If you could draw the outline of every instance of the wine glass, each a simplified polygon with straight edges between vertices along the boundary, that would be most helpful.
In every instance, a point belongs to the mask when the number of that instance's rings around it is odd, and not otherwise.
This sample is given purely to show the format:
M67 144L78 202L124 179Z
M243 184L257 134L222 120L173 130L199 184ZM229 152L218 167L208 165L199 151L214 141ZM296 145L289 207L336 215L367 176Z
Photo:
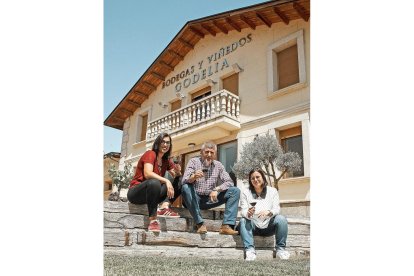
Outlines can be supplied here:
M257 205L257 200L254 200L249 203L252 209L253 207L255 209L256 203ZM255 210L254 209L253 215L254 215L255 211Z

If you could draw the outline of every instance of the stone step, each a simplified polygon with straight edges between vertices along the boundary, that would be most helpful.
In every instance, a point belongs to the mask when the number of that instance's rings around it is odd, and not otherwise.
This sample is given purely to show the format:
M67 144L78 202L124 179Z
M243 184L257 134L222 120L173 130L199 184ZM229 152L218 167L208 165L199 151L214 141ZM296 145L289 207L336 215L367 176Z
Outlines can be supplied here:
M142 215L119 213L104 212L104 227L107 228L134 229L132 228L147 229L149 222L148 216ZM158 217L162 231L171 231L194 232L194 223L193 219L187 218L166 218ZM310 229L309 220L288 217L287 219L289 224L289 234L302 235L310 235ZM209 232L218 232L222 223L222 220L217 220L205 219L204 222Z
M156 248L164 246L171 248L204 248L216 249L223 248L240 250L243 246L240 236L219 235L218 231L222 223L223 210L202 210L202 214L206 226L209 232L202 235L195 233L193 220L188 210L183 208L173 208L182 216L179 218L159 218L161 229L160 233L148 232L148 211L146 205L137 205L124 202L116 202L106 201L104 204L104 244L105 248L117 248L132 249L138 246L152 246ZM287 249L295 255L303 255L308 256L310 251L310 221L308 217L291 217L287 216L289 231L287 242ZM254 236L255 244L257 249L263 248L265 252L274 248L274 236L268 237L264 237Z
M208 248L188 247L166 246L159 245L157 246L136 244L128 247L104 247L104 254L126 256L124 255L142 257L154 256L177 257L200 257L210 259L243 259L243 248ZM309 248L301 248L286 248L290 253L292 258L308 257L310 254ZM272 260L273 258L272 249L256 249L257 256L257 260Z
M148 215L148 210L146 204L138 205L127 202L104 201L104 212L119 213L129 214ZM223 220L224 208L214 208L209 210L201 210L201 214L204 219L219 220ZM309 216L295 215L295 209L299 213L301 213L294 208L300 208L296 206L294 206L283 208L283 205L281 208L281 213L287 217L293 217L307 219L309 220ZM185 208L180 208L172 207L172 209L180 214L181 218L187 218L192 219L190 212ZM239 210L238 215L239 219L241 216ZM293 204L292 202L288 204ZM291 208L289 210L286 208Z
M215 232L209 232L206 234L201 234L171 231L156 233L151 232L141 229L128 229L106 228L104 230L104 245L107 246L123 247L137 244L146 245L163 245L187 247L214 248L243 248L243 244L239 235L221 235ZM297 235L289 234L286 243L287 247L291 249L296 248L310 248L310 235ZM257 248L274 248L275 239L274 236L266 237L254 236L255 246Z

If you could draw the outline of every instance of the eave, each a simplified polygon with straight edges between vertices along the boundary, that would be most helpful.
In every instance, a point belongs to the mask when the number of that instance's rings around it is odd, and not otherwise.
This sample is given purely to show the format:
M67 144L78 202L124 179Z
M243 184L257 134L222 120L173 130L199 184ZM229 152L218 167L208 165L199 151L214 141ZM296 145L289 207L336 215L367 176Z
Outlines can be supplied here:
M260 26L264 25L270 28L272 24L282 22L288 25L290 21L299 19L308 21L310 16L310 0L277 0L262 3L221 13L205 17L187 22L134 85L106 119L103 125L122 130L125 120L128 119L157 88L163 81L185 57L194 47L199 41L207 36L215 36L219 33L227 34L233 30L239 32L246 28L254 29Z

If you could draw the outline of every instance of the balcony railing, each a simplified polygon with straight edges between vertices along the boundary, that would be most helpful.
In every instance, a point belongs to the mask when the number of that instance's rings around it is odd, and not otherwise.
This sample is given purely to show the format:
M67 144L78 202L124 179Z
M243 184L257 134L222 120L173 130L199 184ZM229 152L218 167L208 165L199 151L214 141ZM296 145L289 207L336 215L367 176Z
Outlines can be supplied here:
M238 121L240 110L240 102L239 97L225 90L221 90L196 102L190 104L183 107L155 120L149 122L147 126L147 142L154 139L159 134L165 131L170 134L175 132L207 122L218 117L223 116L231 118Z

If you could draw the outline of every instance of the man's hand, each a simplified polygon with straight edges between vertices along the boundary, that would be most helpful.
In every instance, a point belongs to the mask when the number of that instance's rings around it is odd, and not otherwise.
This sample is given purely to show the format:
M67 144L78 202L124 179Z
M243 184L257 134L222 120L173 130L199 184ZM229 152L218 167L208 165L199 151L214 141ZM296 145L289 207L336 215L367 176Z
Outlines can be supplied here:
M195 180L199 178L204 177L204 175L202 171L203 170L198 170L194 172L193 176Z
M217 191L213 191L209 194L210 200L211 202L215 202L218 201L217 196L218 196L218 192Z
M180 164L175 164L174 168L174 172L176 176L180 176L181 174L181 168Z

